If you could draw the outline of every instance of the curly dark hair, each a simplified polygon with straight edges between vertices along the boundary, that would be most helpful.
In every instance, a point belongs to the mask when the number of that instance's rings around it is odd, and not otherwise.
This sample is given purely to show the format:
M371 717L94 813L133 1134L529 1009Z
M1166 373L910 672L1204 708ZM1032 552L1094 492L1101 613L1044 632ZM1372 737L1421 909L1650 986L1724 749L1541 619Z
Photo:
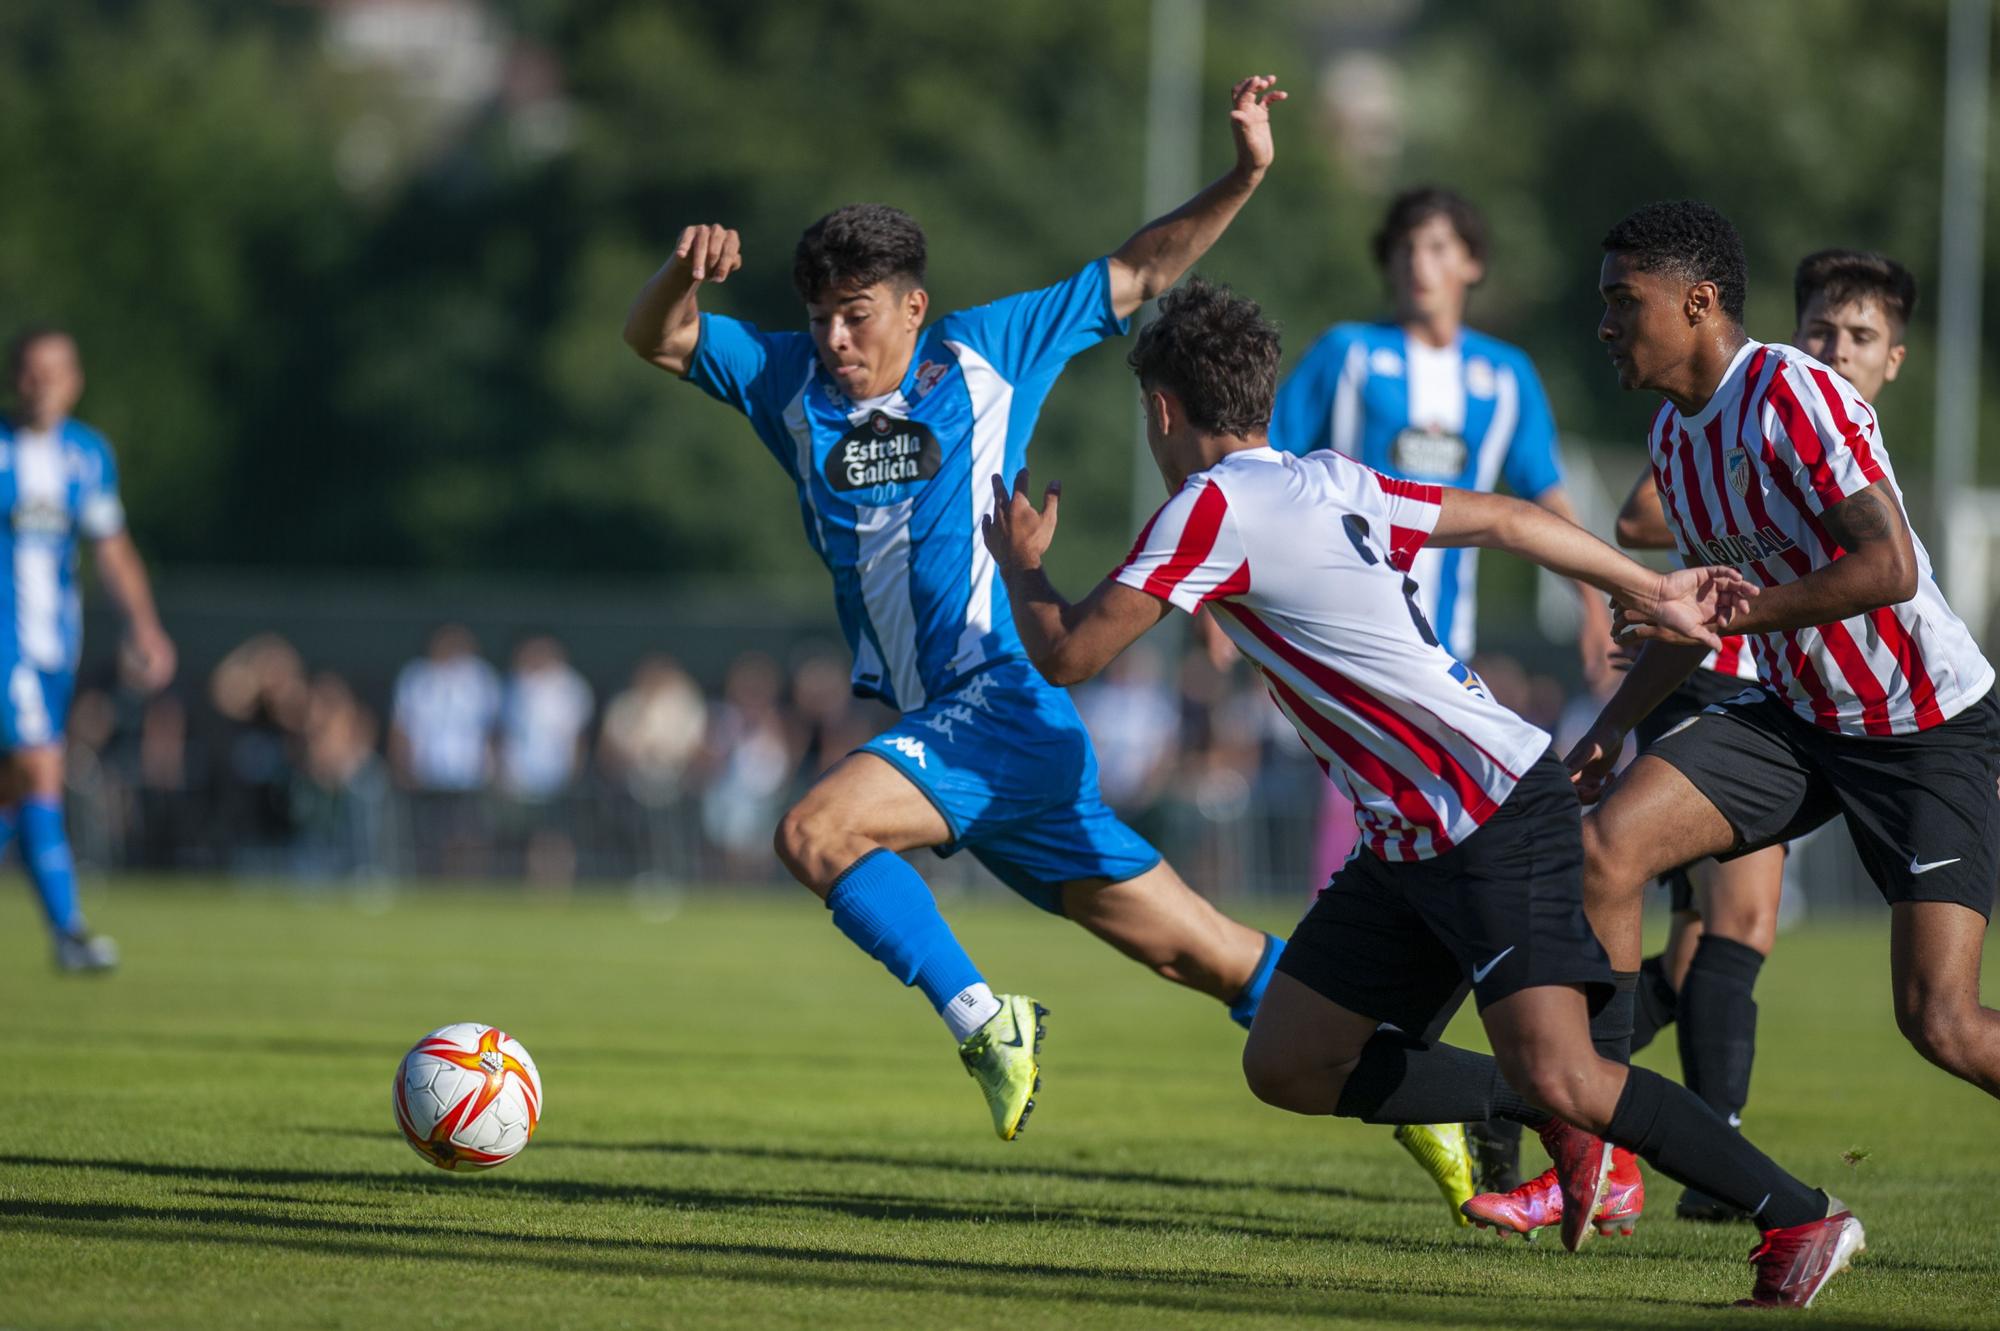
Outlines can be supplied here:
M795 250L794 283L801 298L810 304L832 289L865 287L889 280L905 290L924 285L927 252L924 231L912 217L896 208L880 204L850 204L819 218L802 233Z
M1607 233L1601 242L1604 252L1624 254L1642 272L1669 272L1691 283L1709 280L1717 286L1723 311L1735 322L1742 323L1747 287L1747 261L1741 236L1730 221L1709 205L1697 201L1683 200L1649 203L1626 216Z
M1483 263L1487 254L1487 230L1483 215L1468 199L1454 191L1438 186L1426 185L1407 189L1394 197L1372 239L1372 251L1378 268L1386 270L1393 252L1418 227L1433 217L1442 216L1448 220L1473 259Z
M1915 277L1900 263L1877 253L1845 249L1825 249L1809 255L1800 261L1795 274L1795 318L1800 319L1816 297L1824 297L1830 307L1837 307L1858 300L1873 299L1879 302L1892 325L1898 341L1914 315L1919 297Z
M1143 388L1171 390L1181 401L1192 424L1215 434L1254 435L1269 428L1280 356L1280 334L1254 301L1236 296L1229 287L1196 277L1160 298L1157 317L1143 329L1127 359Z

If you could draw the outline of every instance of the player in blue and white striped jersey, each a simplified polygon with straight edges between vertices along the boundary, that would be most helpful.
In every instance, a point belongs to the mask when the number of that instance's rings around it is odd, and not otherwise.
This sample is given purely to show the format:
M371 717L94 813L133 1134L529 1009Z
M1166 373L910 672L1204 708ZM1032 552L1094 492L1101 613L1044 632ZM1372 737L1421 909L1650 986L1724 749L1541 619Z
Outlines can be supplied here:
M1391 287L1396 309L1388 321L1337 323L1306 351L1279 389L1271 435L1274 446L1300 455L1329 447L1392 477L1477 490L1506 489L1574 522L1562 481L1553 415L1539 377L1524 351L1463 324L1469 292L1483 277L1487 242L1483 220L1468 201L1447 190L1424 186L1395 198L1374 241L1374 254ZM1439 637L1461 659L1470 659L1475 647L1476 551L1427 550L1412 573L1426 592L1423 608ZM1610 620L1600 597L1585 593L1579 643L1586 679L1595 690L1609 685Z
M1281 945L1213 909L1102 803L1090 740L1067 694L1042 680L1026 657L980 529L993 504L992 476L1019 471L1040 406L1070 357L1124 330L1141 303L1167 289L1215 242L1260 182L1272 158L1268 108L1285 96L1264 76L1240 81L1230 99L1236 166L1181 207L1054 285L948 315L926 327L925 237L911 217L884 205L849 205L817 221L800 238L793 273L811 331L776 332L698 309L697 292L740 266L738 235L718 225L686 228L672 259L642 289L627 320L626 341L639 355L741 412L795 486L806 537L830 572L840 621L854 657L854 689L899 709L900 722L830 769L780 823L776 850L794 876L824 899L841 931L905 983L920 986L958 1042L962 1059L987 1096L998 1136L1011 1140L1033 1102L1042 1012L1028 997L993 993L945 923L926 885L896 852L968 849L1010 887L1045 910L1068 917L1159 973L1221 999L1246 1026Z
M81 646L81 600L77 583L79 537L89 539L102 581L128 623L125 666L142 688L161 688L172 678L176 651L158 621L143 563L127 533L112 450L102 434L70 416L85 384L76 343L66 332L43 326L18 336L10 356L18 407L0 428L0 554L11 575L0 578L0 744L5 773L0 782L0 846L18 831L24 864L41 901L54 939L56 964L64 971L105 970L117 963L111 939L88 932L78 901L73 860L63 821L64 764L63 733Z

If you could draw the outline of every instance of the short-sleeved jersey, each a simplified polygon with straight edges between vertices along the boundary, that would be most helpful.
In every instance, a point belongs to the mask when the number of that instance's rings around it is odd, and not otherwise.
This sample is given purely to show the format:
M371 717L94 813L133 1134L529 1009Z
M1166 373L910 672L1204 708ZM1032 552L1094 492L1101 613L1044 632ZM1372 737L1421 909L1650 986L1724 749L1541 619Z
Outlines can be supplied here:
M1711 400L1691 417L1664 403L1649 432L1649 450L1657 486L1684 563L1733 565L1767 588L1793 583L1845 554L1822 520L1825 511L1861 489L1882 482L1889 502L1902 503L1874 410L1842 377L1795 347L1749 341L1739 350ZM1995 673L1937 587L1926 549L1912 532L1918 575L1915 596L1903 603L1816 627L1750 636L1760 679L1802 716L1827 729L1858 735L1906 734L1936 726L1986 695Z
M0 660L26 663L39 670L69 672L76 668L81 646L81 598L78 586L78 538L103 539L124 530L125 520L111 445L98 431L76 420L66 420L51 430L38 432L0 421L0 510L8 518L0 533L12 577L0 578Z
M1192 613L1206 603L1233 642L1259 669L1273 698L1319 763L1351 799L1366 847L1392 862L1432 858L1466 839L1506 799L1521 775L1548 749L1551 737L1491 698L1476 675L1438 641L1424 615L1411 569L1436 524L1443 496L1440 487L1392 479L1328 450L1299 457L1267 447L1234 452L1213 467L1190 478L1147 526L1113 579Z
M1344 323L1331 328L1310 347L1278 390L1271 433L1273 446L1298 455L1329 447L1391 477L1490 492L1502 481L1520 497L1533 499L1561 483L1553 415L1539 377L1524 352L1495 338L1465 329L1452 347L1434 348L1409 337L1394 323ZM1424 608L1442 641L1462 658L1471 655L1475 643L1477 552L1474 548L1426 549L1414 571L1424 591Z
M896 390L874 401L854 401L823 371L807 333L768 333L736 320L705 313L689 380L748 417L756 433L794 482L808 540L832 574L839 621L854 656L853 689L910 712L967 676L999 661L1024 658L1006 596L980 532L993 503L991 477L1016 474L1042 404L1069 357L1127 328L1112 310L1107 262L1100 259L1061 283L946 316L921 333L905 377Z

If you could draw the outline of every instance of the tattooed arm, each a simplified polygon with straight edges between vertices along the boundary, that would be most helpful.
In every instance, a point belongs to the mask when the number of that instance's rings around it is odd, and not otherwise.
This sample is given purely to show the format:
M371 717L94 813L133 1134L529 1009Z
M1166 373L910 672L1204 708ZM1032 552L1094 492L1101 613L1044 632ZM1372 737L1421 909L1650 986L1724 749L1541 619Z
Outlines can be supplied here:
M1910 599L1917 590L1917 566L1912 538L1898 498L1884 481L1854 492L1822 513L1822 524L1842 549L1838 558L1795 582L1765 589L1727 629L1730 633L1757 633L1817 626L1863 614ZM1657 636L1641 627L1632 631L1637 637Z

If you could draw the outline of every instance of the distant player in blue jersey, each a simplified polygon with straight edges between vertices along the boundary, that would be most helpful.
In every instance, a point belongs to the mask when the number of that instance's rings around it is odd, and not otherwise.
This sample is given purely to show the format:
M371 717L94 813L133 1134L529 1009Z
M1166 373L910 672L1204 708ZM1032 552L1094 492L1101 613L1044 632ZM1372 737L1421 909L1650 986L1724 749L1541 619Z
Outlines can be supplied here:
M81 604L77 585L78 537L90 539L98 575L128 623L125 666L144 689L158 689L173 677L176 650L158 621L143 563L127 532L111 447L99 432L69 416L84 388L77 345L65 331L46 327L25 331L12 345L11 364L17 401L14 416L0 424L0 508L7 516L0 539L12 575L0 578L0 672L7 684L0 705L0 749L5 755L4 787L0 787L0 845L18 833L23 861L47 916L59 970L106 971L117 963L111 939L88 932L78 900L72 856L64 824L64 729L81 643Z
M673 257L639 292L624 333L636 353L740 411L796 485L806 536L831 573L840 622L854 657L853 688L901 711L900 722L831 768L780 822L775 849L790 871L824 900L840 930L905 984L918 985L944 1020L988 1100L999 1137L1011 1141L1034 1104L1044 1010L1024 995L995 994L952 934L924 881L896 853L926 847L947 855L965 848L1028 901L1077 923L1160 974L1222 1000L1247 1027L1282 944L1217 912L1102 803L1091 742L1066 693L1046 683L1027 660L980 528L993 503L991 476L1019 471L1039 409L1068 358L1125 329L1142 303L1168 289L1215 242L1261 181L1273 157L1268 108L1285 97L1266 76L1237 83L1230 110L1236 165L1185 204L1059 283L926 323L925 236L911 217L885 205L849 205L814 222L797 245L793 279L809 313L810 333L773 332L697 309L700 286L723 280L740 265L738 234L717 225L684 229Z
M1487 248L1485 221L1469 201L1447 189L1421 186L1394 198L1372 244L1394 300L1394 317L1380 322L1336 324L1311 345L1280 387L1269 437L1274 447L1301 455L1328 447L1394 477L1479 491L1506 489L1573 523L1576 517L1563 488L1552 411L1537 373L1524 351L1464 325L1468 294L1484 277ZM1412 569L1426 616L1445 645L1461 660L1471 660L1475 649L1476 550L1426 547ZM1595 692L1612 685L1610 616L1601 596L1578 584L1582 614L1578 640L1585 680ZM1504 1122L1473 1134L1487 1191L1507 1191L1516 1183L1519 1125ZM1410 1134L1398 1134L1414 1152L1419 1145Z

